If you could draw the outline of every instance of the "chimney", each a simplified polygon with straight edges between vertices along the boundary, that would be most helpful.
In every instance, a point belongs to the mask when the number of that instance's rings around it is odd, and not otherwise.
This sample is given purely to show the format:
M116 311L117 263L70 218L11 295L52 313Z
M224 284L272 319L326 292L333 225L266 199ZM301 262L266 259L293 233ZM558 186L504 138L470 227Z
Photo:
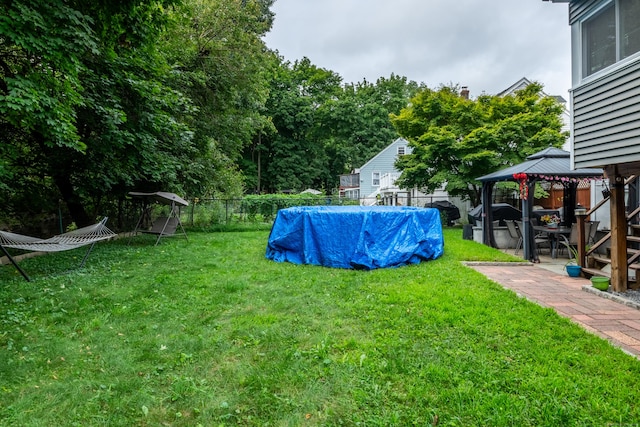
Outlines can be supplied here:
M470 93L467 86L462 86L461 89L460 96L463 98L468 100L469 99L469 95Z

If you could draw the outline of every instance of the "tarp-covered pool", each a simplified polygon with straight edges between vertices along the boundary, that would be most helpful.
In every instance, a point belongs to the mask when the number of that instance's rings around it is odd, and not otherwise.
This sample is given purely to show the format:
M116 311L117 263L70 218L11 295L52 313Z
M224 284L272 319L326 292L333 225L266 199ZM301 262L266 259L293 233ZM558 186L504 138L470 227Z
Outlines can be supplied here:
M437 258L443 254L444 244L440 215L437 209L410 207L372 206L342 206L338 207L324 206L284 208L278 212L269 237L266 253L266 258L279 262L289 262L297 264L310 264L339 268L372 269L403 266Z

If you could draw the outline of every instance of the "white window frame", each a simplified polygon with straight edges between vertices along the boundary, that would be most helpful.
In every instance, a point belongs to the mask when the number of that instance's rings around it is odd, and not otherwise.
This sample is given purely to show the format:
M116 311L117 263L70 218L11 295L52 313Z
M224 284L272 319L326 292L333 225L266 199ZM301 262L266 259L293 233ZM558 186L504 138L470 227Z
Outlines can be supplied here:
M618 10L617 0L612 0L602 4L580 22L581 36L581 73L583 77L588 77L592 75L597 74L603 70L617 63L619 59L619 43L617 10ZM614 20L614 35L615 39L614 46L614 57L612 63L592 72L587 69L587 65L590 57L590 51L588 51L587 40L588 33L586 30L586 25L603 14L605 10L609 9L613 8Z
M621 67L640 56L640 51L634 53L624 58L621 57L621 31L620 8L620 2L625 0L610 0L601 3L588 14L583 17L578 23L579 34L578 38L580 48L578 52L578 60L579 68L580 81L584 83L598 78L606 74L619 67ZM587 75L586 65L587 57L585 42L585 33L584 24L599 14L606 8L613 5L614 9L615 19L615 36L616 40L615 47L615 62Z
M373 171L372 174L372 186L375 187L379 187L380 185L381 173L378 171Z
M397 147L397 154L398 156L402 156L406 154L407 153L406 146L402 145L401 145Z

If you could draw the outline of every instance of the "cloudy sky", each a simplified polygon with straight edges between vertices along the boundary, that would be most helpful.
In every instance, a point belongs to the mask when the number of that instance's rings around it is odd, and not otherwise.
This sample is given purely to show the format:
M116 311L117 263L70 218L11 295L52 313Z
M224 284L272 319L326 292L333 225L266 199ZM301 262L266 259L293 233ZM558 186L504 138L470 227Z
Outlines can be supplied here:
M567 5L535 0L276 0L272 10L276 13L274 27L265 39L267 45L291 62L306 56L314 65L337 72L345 82L374 81L380 77L388 77L393 73L427 85L432 88L451 83L469 87L472 98L483 93L494 94L504 90L523 77L542 83L549 95L560 95L567 99L570 86L570 34Z

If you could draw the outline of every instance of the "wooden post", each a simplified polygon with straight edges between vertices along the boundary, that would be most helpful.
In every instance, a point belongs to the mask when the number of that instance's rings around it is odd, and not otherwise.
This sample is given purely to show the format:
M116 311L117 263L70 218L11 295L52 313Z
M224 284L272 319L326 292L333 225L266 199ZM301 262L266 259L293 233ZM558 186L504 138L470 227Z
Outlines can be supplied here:
M624 179L616 170L611 183L611 195L610 199L611 217L611 283L614 291L619 292L625 292L627 289L628 273L627 260L627 225L624 200L625 192Z

